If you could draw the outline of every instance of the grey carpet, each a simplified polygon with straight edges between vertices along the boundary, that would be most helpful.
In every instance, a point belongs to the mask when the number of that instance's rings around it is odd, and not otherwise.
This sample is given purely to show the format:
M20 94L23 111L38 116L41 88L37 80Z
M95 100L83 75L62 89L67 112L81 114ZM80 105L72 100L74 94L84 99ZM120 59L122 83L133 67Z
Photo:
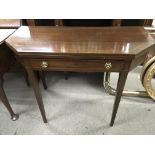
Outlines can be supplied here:
M114 98L113 96L106 94L102 86L102 74L82 73L72 73L67 81L65 78L63 72L51 72L47 74L47 78L48 90L44 90L41 83L40 86L43 97L44 103L48 121L47 125L43 123L32 89L27 87L23 77L21 74L14 73L10 73L5 75L5 83L4 87L9 100L11 105L15 112L20 114L19 120L14 122L10 120L8 113L2 104L0 104L0 134L17 134L21 135L30 134L59 134L63 135L70 134L78 135L115 134L155 134L155 108L154 101L148 98L130 97L122 97L120 105L116 118L115 123L113 127L109 127L109 124L111 116ZM130 73L125 87L128 89L137 90L142 90L143 88L141 84L139 79L140 67ZM118 76L118 73L113 73L111 78L112 84L115 87Z

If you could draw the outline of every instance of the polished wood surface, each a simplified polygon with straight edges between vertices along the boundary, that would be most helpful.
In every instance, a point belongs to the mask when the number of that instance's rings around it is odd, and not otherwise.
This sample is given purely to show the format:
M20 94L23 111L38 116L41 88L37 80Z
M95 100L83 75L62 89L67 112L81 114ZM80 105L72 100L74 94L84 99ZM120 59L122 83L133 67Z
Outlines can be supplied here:
M44 71L40 71L39 73L38 71L38 77L41 77L38 79L41 79L44 89L47 89L46 79L45 75L46 77L46 73ZM27 20L27 25L30 26L37 26L35 20L33 19L27 19L26 22ZM59 26L61 24L59 23L63 21L61 20L57 19L59 20L55 19L53 24L55 24L55 26ZM42 21L42 20L41 19L41 21ZM51 22L51 24L52 24L52 23ZM39 24L39 26L40 26L40 25Z
M152 39L153 37L155 41L155 27L146 27L143 29L147 30L149 35L151 35ZM153 49L149 51L151 52L149 52L144 63L145 65L145 61L146 62L154 56L155 56L155 48L151 48Z
M28 74L30 79L31 79L31 83L34 90L35 95L37 100L38 105L43 119L44 123L47 123L47 120L44 108L43 102L40 91L39 90L39 85L36 75L35 77L35 73L30 69L27 69Z
M142 27L110 27L98 28L94 27L88 28L82 27L78 28L64 27L28 27L24 26L19 28L16 32L7 39L7 43L20 55L29 54L33 53L33 56L37 56L42 54L55 55L59 54L60 55L76 54L76 55L80 54L105 55L105 54L116 55L116 54L124 57L133 56L139 53L143 50L149 47L154 44L154 40L151 35L148 34L146 30Z
M42 117L45 123L47 122L43 102L39 88L38 82L33 70L39 70L43 71L50 70L86 72L119 72L119 77L117 87L117 93L115 99L112 115L111 119L110 126L113 126L114 122L117 112L124 87L127 77L129 71L137 66L142 63L145 59L149 51L155 48L155 41L153 37L142 27L86 27L21 27L6 40L6 44L12 49L23 64L28 72L29 78L32 84L33 88Z
M122 94L125 84L127 78L128 72L127 71L125 72L121 72L119 73L119 77L117 85L117 90L115 98L113 110L111 119L110 126L113 126L117 112L119 105Z
M21 26L21 20L19 19L0 19L0 28L17 28Z

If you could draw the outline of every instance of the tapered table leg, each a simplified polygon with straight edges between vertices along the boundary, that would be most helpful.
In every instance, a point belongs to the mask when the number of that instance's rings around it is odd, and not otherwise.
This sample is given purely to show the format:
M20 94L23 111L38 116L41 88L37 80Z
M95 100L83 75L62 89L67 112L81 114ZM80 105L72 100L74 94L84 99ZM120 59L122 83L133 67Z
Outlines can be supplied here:
M24 75L27 86L30 87L30 85L28 75L26 71L24 71Z
M113 126L117 112L119 105L122 94L125 84L127 78L128 72L127 72L123 71L125 72L120 72L119 75L119 77L117 85L117 90L114 103L112 115L111 119L110 126Z
M35 74L33 70L29 68L28 67L27 71L29 78L30 81L34 91L37 101L41 114L43 119L44 123L47 123L47 121L44 107L42 98L39 87L39 83Z
M65 80L68 80L69 76L70 76L71 72L64 72L65 74Z
M39 74L40 72L40 77L43 84L44 89L47 89L46 79L45 76L45 71L40 71Z
M5 93L3 87L3 79L1 74L0 76L0 98L2 102L9 112L11 116L11 118L14 122L15 121L19 118L19 115L14 113L10 105Z

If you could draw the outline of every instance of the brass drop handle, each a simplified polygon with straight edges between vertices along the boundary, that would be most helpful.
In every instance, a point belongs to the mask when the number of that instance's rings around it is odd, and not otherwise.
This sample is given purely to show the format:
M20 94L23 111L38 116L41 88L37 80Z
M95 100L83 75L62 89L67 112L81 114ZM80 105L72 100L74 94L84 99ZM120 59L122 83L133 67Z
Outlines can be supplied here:
M42 69L43 68L47 68L48 66L48 62L46 61L42 61L41 64Z
M112 63L110 62L106 62L105 64L105 68L108 70L112 68Z

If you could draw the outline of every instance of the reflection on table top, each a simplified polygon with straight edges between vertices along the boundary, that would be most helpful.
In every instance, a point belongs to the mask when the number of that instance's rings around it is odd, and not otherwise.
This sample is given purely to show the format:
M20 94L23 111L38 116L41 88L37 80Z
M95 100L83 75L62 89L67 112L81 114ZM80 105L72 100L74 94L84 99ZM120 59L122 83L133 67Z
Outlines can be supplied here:
M0 44L11 34L16 30L14 29L0 29Z
M153 45L154 47L155 42L154 38L149 34L147 30L144 29L144 27L54 27L38 26L32 27L22 26L13 34L6 40L7 44L16 51L20 54L29 53L37 54L40 53L47 54L45 53L52 54L63 54L61 55L70 54L100 54L100 55L104 54L135 55L140 53L140 52Z
M21 23L20 19L0 19L0 29L1 27L4 28L15 28L20 26L21 24Z

